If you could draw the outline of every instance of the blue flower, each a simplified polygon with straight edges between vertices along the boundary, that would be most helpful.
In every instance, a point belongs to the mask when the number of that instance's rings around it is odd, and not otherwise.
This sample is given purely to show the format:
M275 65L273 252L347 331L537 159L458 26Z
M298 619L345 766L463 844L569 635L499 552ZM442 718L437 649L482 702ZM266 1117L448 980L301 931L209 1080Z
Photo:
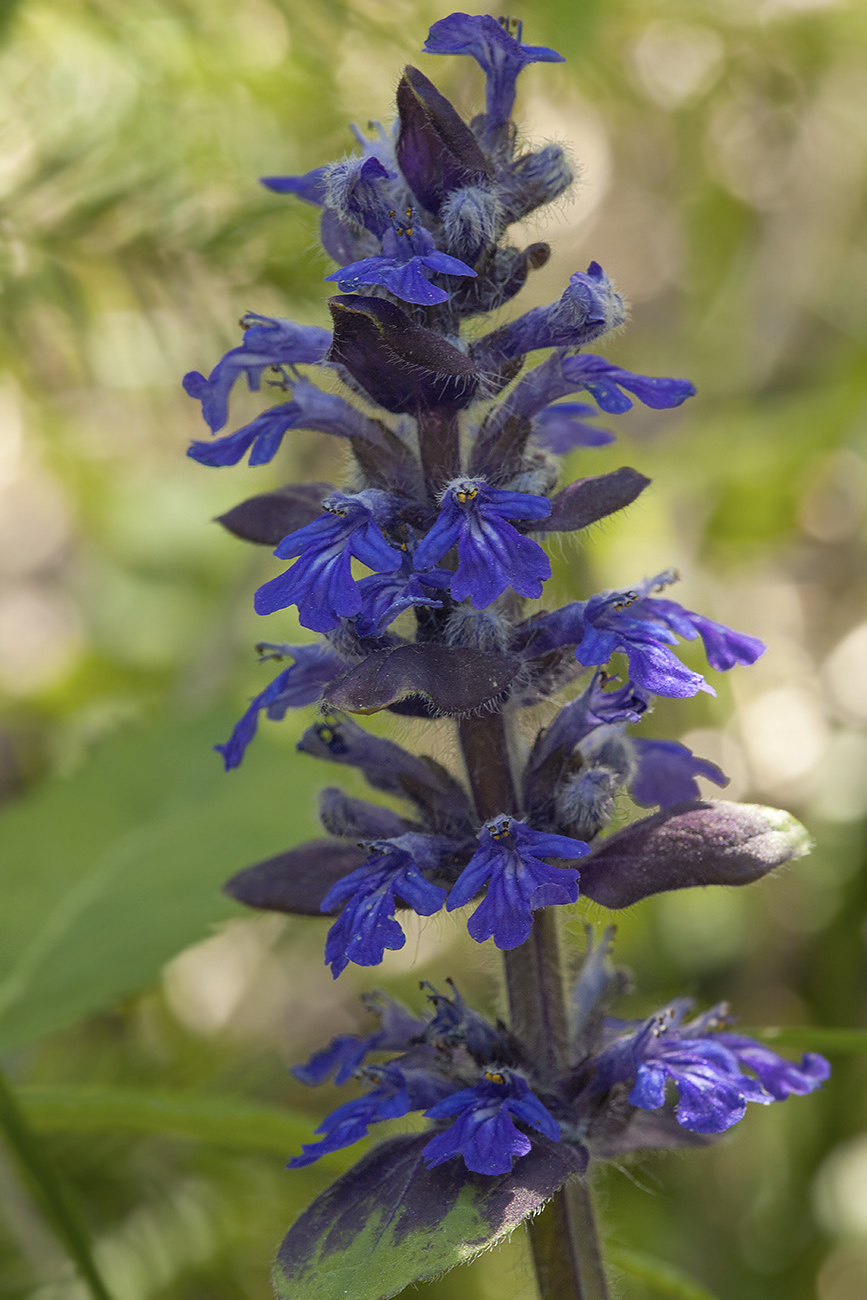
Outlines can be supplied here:
M301 380L294 386L291 401L271 407L234 433L212 442L194 441L188 450L188 455L199 463L219 467L237 464L250 448L249 463L251 467L269 463L276 454L286 433L291 429L299 428L318 431L350 439L357 437L382 446L382 434L375 422L364 415L338 395L324 392L311 383Z
M591 425L585 417L596 415L595 408L585 403L563 402L547 406L532 420L533 438L537 444L557 455L564 455L578 447L597 447L609 444L615 440L615 435L608 430Z
M336 979L350 961L363 966L378 965L382 960L385 949L397 950L405 946L406 938L394 915L397 895L419 915L428 916L440 910L446 897L446 891L430 882L421 871L437 868L456 846L444 837L410 832L394 839L375 841L369 845L371 856L361 867L336 882L322 901L321 910L326 913L343 904L343 910L329 932L325 949L325 960Z
M389 227L391 202L393 195L389 182L395 180L397 173L384 165L381 159L367 153L362 158L355 156L338 163L328 170L326 204L335 210L339 217L362 226L372 234L380 238Z
M555 827L581 837L585 827L587 835L594 834L607 819L613 805L613 799L623 783L631 762L630 742L613 729L613 724L638 722L648 706L648 700L631 682L616 690L605 690L605 674L597 672L584 692L562 708L549 726L538 733L526 764L522 781L525 812L535 824ZM572 759L574 751L600 728L604 743L594 751L583 752L577 774Z
M341 293L350 293L371 284L381 286L403 301L424 305L430 305L448 300L450 294L430 282L428 272L475 277L477 273L463 262L435 249L432 236L419 222L412 208L406 208L406 221L398 222L392 215L392 225L382 233L382 254L352 262L326 277L326 281L336 281Z
M631 680L643 691L678 698L693 696L699 691L716 694L701 674L689 670L670 650L680 636L692 641L701 635L711 666L724 672L737 664L752 664L764 650L764 644L756 638L735 631L669 601L653 598L649 592L662 589L678 578L674 571L666 571L632 589L599 593L585 602L573 602L559 609L528 620L518 632L518 646L527 657L539 657L558 647L575 644L577 662L587 667L606 664L615 652L627 655Z
M645 404L656 409L676 407L696 392L694 386L687 380L641 376L620 368L600 356L593 354L566 355L566 349L559 348L543 362L529 370L515 385L490 420L498 426L515 416L531 420L552 403L581 389L590 392L601 409L609 413L622 413L631 408L632 402L623 390L627 388Z
M302 1145L303 1155L292 1158L286 1165L290 1169L304 1167L313 1163L326 1154L346 1147L365 1137L371 1124L402 1117L411 1111L423 1109L452 1090L451 1084L426 1070L402 1069L397 1064L391 1063L382 1067L368 1067L363 1073L378 1085L366 1096L344 1103L329 1115L314 1131L325 1135L320 1142Z
M247 747L256 734L260 712L265 711L270 720L280 721L290 707L302 707L318 700L324 687L346 668L346 663L323 644L281 647L281 658L287 654L296 661L284 670L257 696L235 726L229 739L225 744L215 746L215 751L222 754L227 772L240 765Z
M423 1041L438 1046L463 1046L479 1065L497 1060L508 1059L507 1054L514 1051L514 1043L510 1041L501 1024L497 1027L469 1006L457 989L452 980L447 980L452 992L452 997L441 994L427 981L421 985L435 1009L435 1014L422 1035Z
M825 1058L809 1052L798 1066L783 1059L763 1045L745 1037L717 1031L725 1021L725 1006L715 1008L687 1024L682 1023L690 999L679 999L668 1011L653 1017L630 1034L617 1036L596 1060L595 1087L606 1090L619 1080L634 1080L628 1101L639 1109L656 1110L664 1106L667 1082L674 1082L680 1096L674 1113L680 1126L699 1133L720 1133L741 1120L750 1101L766 1104L815 1090L831 1073ZM742 1065L756 1073L757 1079L741 1072ZM623 1022L606 1022L615 1031Z
M649 594L662 589L678 578L675 572L667 571L641 583L636 590L606 593L592 597L583 609L584 635L576 650L578 661L586 666L605 663L616 649L628 655L630 674L636 683L658 694L679 697L693 695L699 690L716 694L703 677L685 668L666 646L676 644L676 635L692 641L701 635L710 665L718 671L726 671L738 664L750 665L763 653L765 646L759 639L735 631L682 607L677 602L655 598Z
M774 1100L781 1101L792 1095L804 1095L817 1089L830 1075L830 1065L824 1057L815 1053L805 1053L799 1066L784 1059L763 1044L747 1037L726 1032L716 1033L716 1040L732 1053L740 1063L753 1071L764 1089Z
M644 596L641 603L642 610L654 618L658 619L673 631L685 639L692 640L698 636L702 639L709 664L718 671L727 671L737 665L751 666L763 653L766 647L760 639L733 630L702 615L686 610L676 602ZM644 586L651 587L666 579L667 575L661 575Z
M451 585L451 593L456 602L471 598L474 609L481 609L490 604L510 586L521 595L535 597L541 595L543 583L551 574L550 562L540 546L516 530L507 519L536 520L548 517L551 507L547 498L526 493L505 491L490 487L484 479L456 479L444 489L438 521L418 545L414 557L415 568L423 573L457 544L459 564Z
M639 766L631 785L631 793L634 800L641 805L667 807L698 798L700 793L696 778L700 776L723 788L730 781L716 764L695 756L689 748L677 742L660 740L636 739L632 742Z
M643 617L639 594L635 589L596 594L585 602L575 602L527 621L518 633L519 646L527 657L535 658L561 646L575 645L577 661L585 667L605 665L616 651L628 656L630 678L639 690L679 698L695 695L699 690L716 694L702 676L685 667L668 647L677 643L677 638L668 626L651 617Z
M341 1085L357 1074L369 1054L378 1051L401 1051L407 1049L427 1028L426 1022L410 1014L402 1004L382 993L363 996L364 1003L380 1017L380 1028L367 1035L338 1035L323 1049L314 1053L304 1065L294 1066L291 1072L297 1080L309 1086L322 1085L333 1073L335 1085Z
M489 15L474 15L455 13L432 24L424 49L425 53L469 55L476 59L487 76L486 94L485 133L489 135L509 121L515 98L517 77L524 67L535 62L563 62L563 56L549 48L521 44L522 24L514 19L498 20Z
M554 1140L560 1140L560 1126L530 1089L525 1079L511 1070L490 1068L485 1070L478 1084L445 1097L425 1112L425 1117L438 1120L454 1118L453 1125L432 1138L423 1149L422 1153L429 1168L435 1167L460 1154L467 1168L473 1172L492 1175L508 1173L512 1168L514 1158L526 1155L531 1149L531 1140L515 1126L514 1119Z
M297 604L301 625L324 633L337 626L341 617L354 617L362 607L359 585L352 576L351 561L353 556L376 571L390 571L400 569L402 554L385 540L380 522L390 499L386 493L369 489L354 495L333 492L322 504L327 513L283 539L273 554L282 559L297 558L294 566L256 591L254 605L257 613L264 615Z
M629 1099L631 1104L642 1109L654 1110L664 1106L667 1081L671 1080L677 1087L679 1099L675 1111L678 1124L691 1131L702 1133L724 1132L742 1119L749 1101L768 1104L774 1100L758 1081L741 1073L737 1058L722 1044L710 1038L691 1039L663 1033L647 1035Z
M625 317L622 301L599 264L592 261L586 273L578 272L571 276L569 285L556 303L536 308L481 339L472 353L481 366L519 357L533 350L550 347L577 347L585 344L623 323Z
M442 608L442 603L426 587L447 590L453 574L441 569L430 569L420 576L412 571L412 560L409 550L404 550L400 570L393 573L371 575L360 580L358 587L362 602L360 611L355 620L356 631L360 637L374 637L379 635L405 610L412 607Z
M584 692L559 710L553 722L537 736L528 766L534 770L547 763L558 750L565 758L572 754L576 747L599 727L622 723L637 723L648 708L649 702L645 695L630 682L618 688L605 689L609 681L602 672L596 672Z
M351 129L361 149L361 156L355 155L325 168L320 180L315 172L304 177L287 179L301 183L303 189L293 185L292 190L307 201L322 204L320 238L325 251L341 266L375 253L380 238L389 225L389 211L401 209L407 201L406 183L397 166L393 140L378 122L370 122L377 135L372 139L365 136L353 125Z
M587 667L605 664L615 652L623 653L628 657L630 678L640 687L653 693L676 698L691 697L701 690L714 696L715 692L702 676L684 666L668 647L677 643L677 638L667 625L645 614L644 604L633 590L594 595L586 604L583 611L583 634L576 648L577 661ZM634 606L635 612L626 613Z
M324 206L327 190L327 177L330 169L326 164L301 175L260 177L260 183L273 192L291 194L308 203L318 206Z
M654 409L669 409L680 405L689 397L695 395L695 387L690 381L671 378L642 376L621 368L600 356L591 354L566 357L562 362L562 375L569 388L565 391L573 391L578 387L584 388L593 396L600 408L608 413L622 413L630 409L633 403L623 390L630 392L644 404Z
M255 391L260 387L262 371L267 368L321 363L331 343L331 332L316 326L301 326L289 320L271 318L250 312L241 320L245 332L243 344L225 354L207 379L197 371L188 372L183 378L183 386L188 395L202 402L202 415L214 433L223 428L228 418L228 398L234 384L241 374L246 374L249 388Z
M583 856L590 850L586 843L569 837L535 831L522 821L507 816L500 816L486 824L478 834L481 845L452 888L446 908L451 911L470 902L486 884L487 893L468 922L469 934L480 943L491 937L500 949L509 950L525 942L532 928L532 911L540 907L577 901L579 874L576 870L550 866L541 859L551 857L573 860Z

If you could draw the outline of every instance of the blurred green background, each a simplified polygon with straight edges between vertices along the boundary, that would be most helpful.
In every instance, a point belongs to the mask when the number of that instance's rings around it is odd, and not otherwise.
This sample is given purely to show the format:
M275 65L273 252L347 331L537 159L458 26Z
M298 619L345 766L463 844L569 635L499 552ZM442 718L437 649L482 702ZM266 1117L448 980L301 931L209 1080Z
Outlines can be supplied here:
M467 113L479 104L483 82L474 64L419 55L428 24L451 6L385 0L6 0L0 6L0 213L3 309L0 318L0 873L0 1050L7 1074L81 1212L115 1300L266 1300L272 1252L297 1211L348 1162L336 1157L290 1175L281 1166L338 1096L297 1086L285 1070L329 1036L366 1023L355 999L372 975L352 966L336 985L320 961L325 924L245 914L218 893L231 871L298 841L314 830L315 790L336 774L292 753L306 716L263 728L242 769L226 777L210 749L267 678L250 649L256 640L298 638L290 615L257 620L250 594L274 563L208 521L243 497L294 477L341 479L342 451L302 432L275 467L208 470L185 459L186 440L204 430L178 380L237 343L236 319L248 309L326 323L315 213L256 186L259 174L300 172L351 149L347 122L387 117L402 63L416 60ZM817 841L812 857L748 890L658 897L619 918L619 958L636 972L636 1014L686 990L703 1004L730 997L744 1026L866 1026L864 821L867 816L867 365L866 360L867 6L854 0L537 0L523 11L526 40L556 46L569 63L526 71L519 105L527 140L569 142L583 174L578 194L531 224L526 237L550 239L556 254L509 311L557 297L569 273L598 258L632 302L631 327L605 351L638 371L691 376L700 395L674 414L637 410L616 421L617 445L573 458L573 477L632 463L656 481L636 506L555 555L554 597L569 600L676 565L684 603L766 639L770 650L755 668L716 681L720 697L659 704L644 733L681 738L732 776L726 796L783 805L806 821ZM862 1055L834 1053L834 1080L816 1097L754 1112L712 1152L645 1156L610 1167L598 1180L604 1230L620 1263L614 1293L629 1300L701 1294L637 1277L624 1249L674 1263L721 1300L859 1300L867 1291L867 1069ZM0 1146L0 1293L31 1300L82 1300L84 1295L27 1179ZM444 917L421 921L372 981L418 1006L417 980L454 977L489 1010L500 1008L496 957ZM527 1249L518 1234L507 1246L416 1292L433 1300L533 1300ZM373 720L373 726L447 756L448 728ZM260 408L260 398L236 394L231 428ZM578 946L581 919L607 919L579 905L569 926Z

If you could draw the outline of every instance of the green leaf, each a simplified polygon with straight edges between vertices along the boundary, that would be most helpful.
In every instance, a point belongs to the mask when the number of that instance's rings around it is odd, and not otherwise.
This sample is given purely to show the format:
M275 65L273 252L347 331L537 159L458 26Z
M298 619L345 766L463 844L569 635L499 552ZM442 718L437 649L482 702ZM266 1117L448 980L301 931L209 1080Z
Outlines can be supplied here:
M850 1053L867 1052L867 1030L858 1029L810 1027L781 1028L771 1027L756 1029L742 1029L738 1027L737 1032L775 1046L832 1053Z
M0 1123L10 1147L33 1184L56 1231L76 1265L94 1300L111 1300L110 1294L96 1266L85 1227L59 1179L40 1142L32 1132L14 1094L4 1076L0 1072Z
M607 1253L610 1263L628 1275L645 1284L651 1291L674 1300L717 1300L717 1297L679 1268L645 1253L628 1249L609 1247Z
M571 1175L583 1171L581 1156L568 1146L535 1136L531 1153L516 1161L512 1173L496 1176L471 1174L458 1159L428 1171L421 1153L431 1134L397 1136L380 1144L338 1180L303 1213L281 1244L273 1279L277 1296L284 1300L383 1300L414 1283L464 1263L509 1234L520 1222L537 1211Z
M106 742L73 777L49 785L0 817L0 886L5 903L0 920L0 1050L21 1046L154 981L164 961L208 933L213 924L239 911L221 892L223 881L250 862L286 847L314 826L315 790L322 776L313 765L296 764L289 779L290 756L277 755L265 739L252 748L241 770L226 774L210 746L229 735L235 714L220 710L196 717L180 713L127 731Z
M18 1089L18 1100L31 1126L39 1132L89 1133L121 1130L138 1134L174 1132L226 1147L274 1152L287 1158L310 1138L313 1121L309 1115L233 1097L180 1092L85 1088L28 1086Z

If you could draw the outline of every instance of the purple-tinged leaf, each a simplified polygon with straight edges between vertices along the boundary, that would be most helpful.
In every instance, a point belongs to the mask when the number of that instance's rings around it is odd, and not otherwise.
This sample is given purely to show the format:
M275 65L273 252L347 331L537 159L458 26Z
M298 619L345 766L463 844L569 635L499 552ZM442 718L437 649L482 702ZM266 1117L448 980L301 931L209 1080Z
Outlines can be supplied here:
M351 718L334 717L309 727L297 745L298 751L323 759L359 768L372 787L386 793L411 800L417 807L429 831L459 838L475 832L477 821L466 793L458 781L432 758L413 754L391 741L370 735Z
M390 809L348 795L339 788L330 787L320 791L320 819L325 830L331 835L348 839L374 840L395 838L409 832L420 831L424 829L419 823L407 820Z
M276 546L285 536L312 522L322 514L322 501L335 489L327 481L306 484L292 484L247 499L216 518L217 522L238 538L261 545Z
M351 293L328 299L334 323L334 336L327 360L345 368L376 403L392 413L415 413L421 409L460 410L473 400L480 372L470 359L438 334L414 323L403 309L389 301Z
M542 268L550 258L551 247L543 242L536 242L521 250L511 247L494 246L477 261L467 254L467 260L473 262L478 274L476 279L467 278L457 281L451 296L452 306L462 315L475 315L497 310L523 288L530 271ZM515 373L522 363L522 357L518 362Z
M409 502L421 494L420 472L417 460L410 449L392 431L382 427L382 445L374 445L367 439L353 438L351 444L354 456L364 476L365 483L373 487L405 494Z
M587 1145L593 1159L612 1159L631 1151L647 1149L677 1149L706 1147L714 1144L722 1135L718 1133L699 1133L685 1128L677 1122L673 1100L657 1111L635 1110L624 1097L619 1109L608 1106L591 1128L587 1136Z
M608 908L625 908L653 894L676 889L713 885L735 886L751 883L775 868L810 851L810 840L805 828L786 812L762 806L716 801L695 801L672 807L633 824L604 839L582 863L581 893Z
M224 892L241 903L259 909L309 916L321 916L320 904L333 885L365 862L369 853L363 848L334 839L323 839L309 842L256 864L237 873L224 885Z
M490 167L473 134L450 103L418 69L408 66L398 86L397 105L401 125L396 150L401 169L412 191L427 210L436 213L450 193L484 180L490 175Z
M495 653L431 643L419 643L376 651L333 683L328 692L327 704L350 713L373 713L411 697L420 696L429 701L437 712L446 715L463 715L494 706L505 699L521 666L518 658Z
M514 415L503 421L496 422L490 419L483 424L470 454L469 471L471 475L487 478L495 484L506 481L520 471L526 446L532 431L532 425L529 419Z
M463 1263L500 1240L541 1207L572 1175L582 1173L587 1161L582 1150L534 1134L530 1153L516 1161L512 1172L501 1175L471 1174L457 1158L429 1171L421 1155L431 1133L396 1136L375 1147L316 1200L299 1218L280 1246L273 1281L278 1300L384 1300L412 1284Z
M571 531L585 528L633 503L649 484L650 480L639 472L629 467L623 467L607 474L575 481L553 498L551 515L534 525L534 531L544 532L559 531Z

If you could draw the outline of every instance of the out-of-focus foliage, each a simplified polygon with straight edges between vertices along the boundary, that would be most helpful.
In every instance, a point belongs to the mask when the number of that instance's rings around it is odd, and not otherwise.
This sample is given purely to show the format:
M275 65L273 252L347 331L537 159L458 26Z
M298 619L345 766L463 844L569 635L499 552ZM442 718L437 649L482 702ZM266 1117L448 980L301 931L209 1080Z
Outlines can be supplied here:
M241 772L226 776L209 750L263 679L249 648L263 636L293 640L292 618L255 619L250 593L271 562L207 522L243 497L295 476L340 479L342 453L303 433L278 467L209 471L184 459L186 440L204 431L178 380L187 368L207 369L238 338L233 323L246 308L326 323L314 212L255 185L258 174L304 171L352 147L346 123L387 116L402 61L415 60L467 111L480 101L481 79L468 62L419 55L428 24L451 6L372 0L25 0L0 7L0 262L0 643L3 932L1 1032L7 1070L92 1232L98 1261L117 1300L265 1300L268 1262L289 1221L342 1165L286 1173L268 1147L268 1107L288 1107L286 1137L300 1114L313 1126L337 1094L304 1092L284 1071L326 1037L361 1023L352 1002L371 974L351 968L336 985L322 964L323 924L250 917L218 895L222 876L309 833L313 790L329 775L291 752L297 724L265 725ZM584 173L579 195L530 230L556 250L512 310L556 296L569 273L596 257L634 303L630 329L607 350L628 367L693 378L700 395L675 415L636 411L618 422L618 444L574 459L576 475L632 463L656 481L637 505L555 559L557 595L568 599L678 565L684 602L768 640L766 658L718 683L719 699L660 703L646 733L681 738L732 775L729 795L785 804L808 822L818 842L814 857L748 891L657 897L620 919L619 956L637 971L636 1012L687 989L703 1003L730 996L745 1025L865 1025L867 725L867 376L864 303L867 298L867 10L855 0L537 0L523 12L528 40L561 49L569 63L524 73L521 103L528 139L569 141ZM684 1294L635 1260L665 1259L723 1300L859 1300L867 1288L867 1148L863 1057L834 1054L835 1077L821 1095L755 1113L714 1151L639 1159L600 1178L604 1220L628 1299ZM43 1300L80 1300L82 1293L13 1161L0 1151L0 1292ZM376 982L414 1003L418 978L451 976L494 1008L496 961L447 918L432 918L376 972ZM512 1243L417 1293L441 1300L533 1297L525 1244ZM103 1126L82 1119L82 1088L106 1097ZM143 1101L151 1093L168 1107L164 1134ZM261 403L237 397L237 424ZM436 756L447 759L445 728L433 734Z

